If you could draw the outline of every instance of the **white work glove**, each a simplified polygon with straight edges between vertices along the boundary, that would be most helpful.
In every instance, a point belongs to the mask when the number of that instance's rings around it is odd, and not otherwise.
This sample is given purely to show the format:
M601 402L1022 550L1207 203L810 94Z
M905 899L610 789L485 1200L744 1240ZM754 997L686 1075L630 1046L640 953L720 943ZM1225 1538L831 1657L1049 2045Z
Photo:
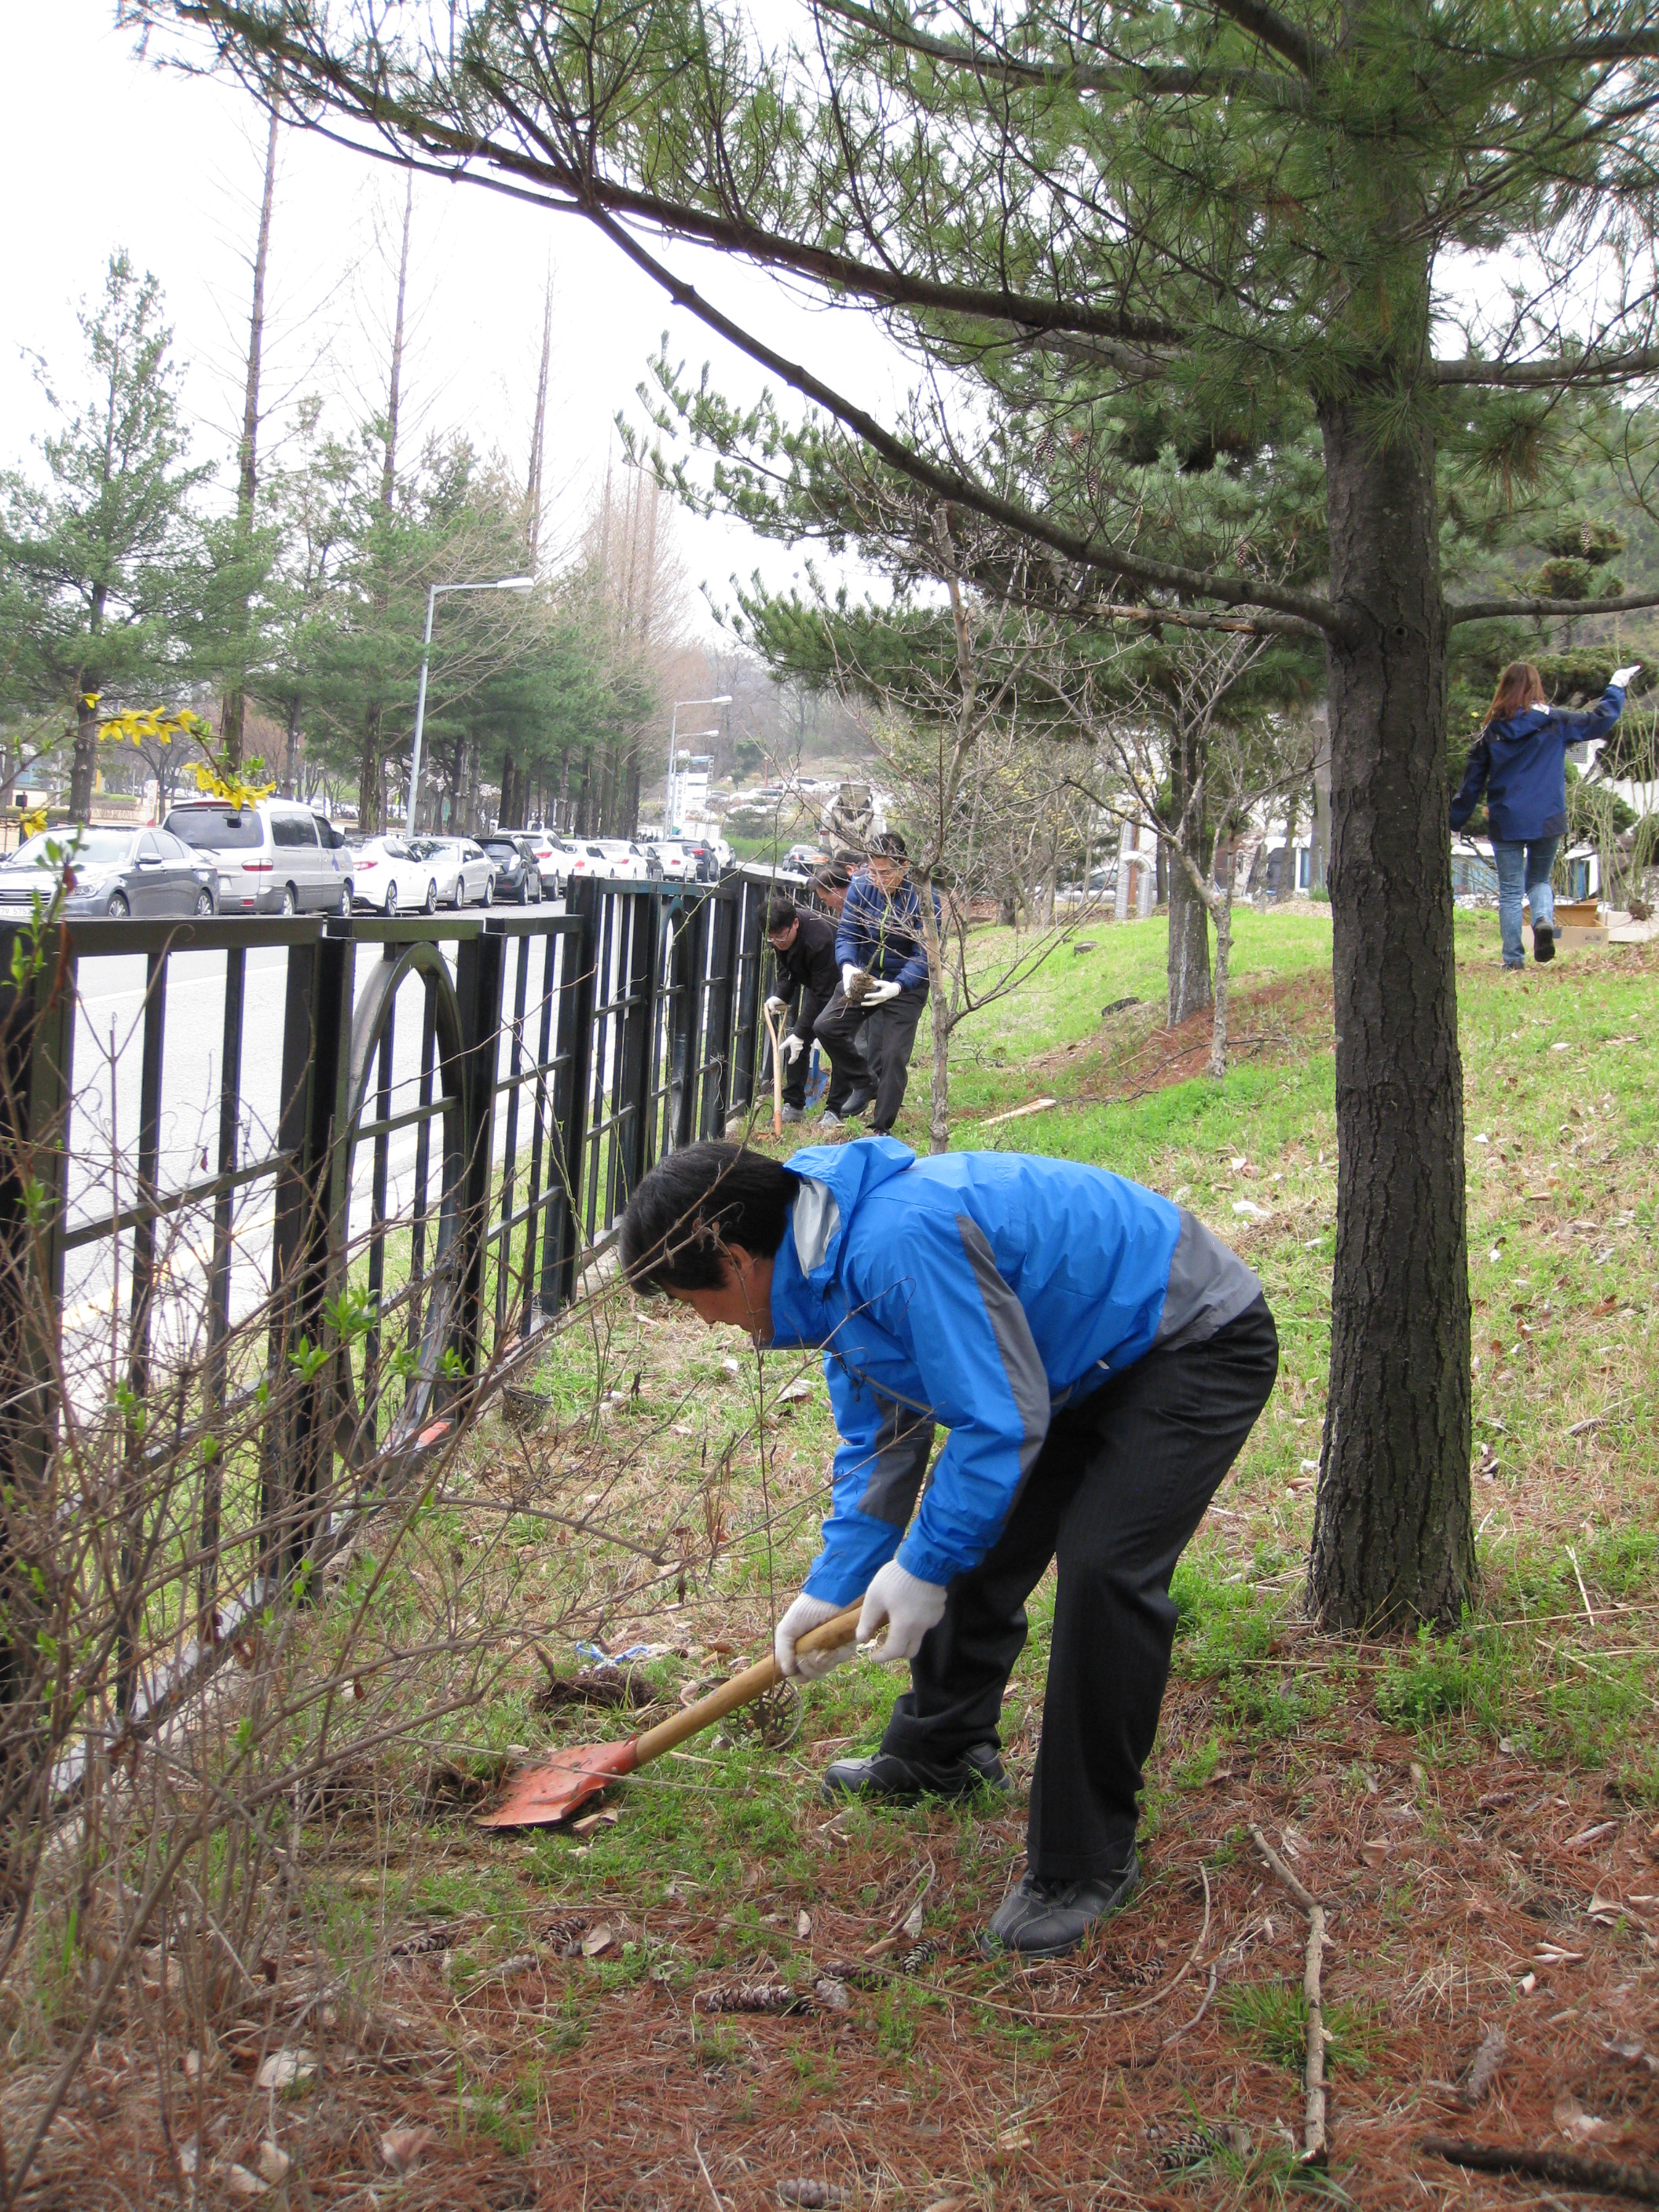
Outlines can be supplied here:
M900 994L901 987L896 981L873 981L865 991L861 1004L866 1011L896 997Z
M765 1012L775 1019L781 1019L788 1010L788 1000L783 997L775 994L768 997L765 1002Z
M1622 689L1627 688L1631 680L1640 672L1643 664L1637 663L1614 671L1611 679L1612 685Z
M781 1048L782 1055L786 1062L791 1066L805 1048L804 1041L799 1035L792 1034L784 1038Z
M795 1647L799 1638L843 1610L840 1604L802 1595L795 1599L778 1623L775 1632L774 1652L777 1665L784 1676L815 1680L853 1656L856 1648L852 1639L825 1651L811 1652L797 1657Z
M882 1663L897 1663L915 1657L927 1633L942 1619L947 1598L945 1586L916 1578L893 1559L878 1571L866 1594L857 1628L857 1643L866 1644L884 1623L888 1632L879 1651L874 1655Z
M842 963L841 977L844 994L850 999L854 994L854 980L862 973L858 963L851 961Z

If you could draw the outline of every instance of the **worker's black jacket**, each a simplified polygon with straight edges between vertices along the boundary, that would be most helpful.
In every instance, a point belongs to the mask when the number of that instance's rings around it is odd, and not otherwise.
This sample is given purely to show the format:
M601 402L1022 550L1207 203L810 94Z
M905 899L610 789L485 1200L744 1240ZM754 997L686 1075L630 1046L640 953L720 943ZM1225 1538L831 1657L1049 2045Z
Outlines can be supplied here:
M794 1032L810 1040L813 1021L833 994L840 976L836 955L836 924L830 918L801 909L795 939L787 951L774 949L777 995L788 999L799 989L802 994L793 1026Z

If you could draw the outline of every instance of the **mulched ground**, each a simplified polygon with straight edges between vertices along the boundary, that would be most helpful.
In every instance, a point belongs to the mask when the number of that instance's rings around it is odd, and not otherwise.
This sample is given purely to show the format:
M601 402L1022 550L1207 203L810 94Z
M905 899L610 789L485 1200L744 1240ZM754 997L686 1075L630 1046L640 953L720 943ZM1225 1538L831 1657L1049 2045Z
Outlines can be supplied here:
M525 1950L459 1977L456 1953L488 1956L477 1922L417 1930L388 1966L374 2015L343 2017L295 1959L192 2082L178 2052L116 2030L76 2086L31 2204L69 2209L191 2201L173 2158L197 2142L204 2203L234 2203L224 2173L270 2136L293 2164L262 2203L472 2208L747 2209L791 2201L923 2208L1267 2203L1283 2194L1303 2121L1297 2027L1272 1995L1301 1981L1304 1922L1247 1841L1256 1821L1333 1913L1324 2001L1338 2039L1331 2095L1332 2183L1358 2204L1559 2203L1559 2191L1459 2172L1418 2151L1433 2131L1634 2159L1659 2154L1659 1983L1650 1928L1659 1912L1659 1827L1600 1785L1499 1754L1433 1762L1352 1698L1339 1718L1224 1765L1206 1784L1164 1794L1142 1892L1084 1958L1024 1972L979 1960L973 1938L1019 1863L1020 1811L850 1825L804 1791L794 1814L815 1870L810 1881L772 1891L762 1861L744 1886L775 1915L775 1938L739 1963L710 1964L732 1899L689 1891L645 1914L624 1894L570 1905L538 1892ZM804 1993L832 1961L863 1968L843 2012L711 2014L713 1987L786 1978ZM1203 1744L1217 1717L1210 1685L1172 1686L1160 1769ZM1478 2111L1462 2110L1455 2086L1492 2027L1507 2036L1506 2060ZM443 1846L450 1863L521 1864L524 1846L456 1828ZM312 2081L280 2094L253 2086L262 2060L282 2046L311 2052ZM938 1954L900 1964L911 1942L895 1928L925 1885L925 1936ZM644 1938L658 1978L617 1977L620 1946ZM1307 1672L1322 1663L1316 1638L1295 1636L1279 1663ZM4 2100L13 2140L27 2078ZM612 1939L598 1958L580 1949L604 1925ZM381 2145L412 2152L400 2176ZM165 2086L172 2156L159 2125Z

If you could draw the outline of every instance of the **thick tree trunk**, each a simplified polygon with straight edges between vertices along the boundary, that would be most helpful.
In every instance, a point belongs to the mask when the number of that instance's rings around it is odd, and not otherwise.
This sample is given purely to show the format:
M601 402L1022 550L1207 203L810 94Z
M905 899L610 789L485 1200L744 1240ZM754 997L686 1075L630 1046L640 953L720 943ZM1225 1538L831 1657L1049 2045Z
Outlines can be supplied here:
M275 108L270 116L265 166L255 256L242 433L239 447L236 545L240 558L246 561L250 555L258 489L258 447L265 287L273 207L279 125ZM239 665L235 678L222 697L221 714L221 747L226 764L235 769L242 763L246 714L243 668ZM250 623L250 595L244 590L237 611L239 651L245 655Z
M96 778L100 723L97 704L86 704L89 693L83 691L76 701L76 729L72 757L70 811L74 821L84 823L88 820Z
M1476 1582L1470 1492L1470 1317L1466 1234L1462 1086L1456 1026L1445 754L1445 613L1437 567L1432 440L1419 428L1379 448L1376 421L1352 405L1327 407L1321 418L1328 473L1332 598L1346 627L1327 641L1332 757L1332 844L1339 1183L1329 1388L1309 1584L1310 1610L1327 1629L1358 1629L1413 1620L1453 1623Z
M1232 890L1229 884L1218 902L1215 913L1216 944L1211 1048L1208 1073L1218 1082L1224 1079L1227 1070L1230 970L1232 915Z
M359 768L359 829L365 836L379 834L381 830L384 784L380 748L381 708L377 703L366 710Z

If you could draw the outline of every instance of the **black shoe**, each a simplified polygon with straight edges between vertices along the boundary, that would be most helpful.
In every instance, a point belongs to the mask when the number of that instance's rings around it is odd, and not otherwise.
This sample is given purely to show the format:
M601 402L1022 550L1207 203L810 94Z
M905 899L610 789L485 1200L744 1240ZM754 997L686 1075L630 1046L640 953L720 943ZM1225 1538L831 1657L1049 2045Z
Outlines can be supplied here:
M825 1771L821 1793L827 1801L855 1796L888 1803L912 1803L925 1795L961 1799L984 1787L1006 1795L1012 1787L994 1746L984 1744L970 1747L959 1759L937 1766L883 1751L867 1756L836 1760Z
M1081 1944L1096 1923L1126 1903L1139 1885L1139 1858L1132 1845L1125 1868L1091 1879L1047 1881L1028 1875L1004 1899L981 1941L981 1951L988 1957L1008 1952L1024 1958L1049 1958L1069 1953Z
M868 1109L873 1094L870 1090L856 1091L850 1095L845 1105L841 1109L843 1118L848 1118L861 1115Z
M1540 963L1551 961L1555 956L1554 933L1552 926L1534 924L1533 931L1534 956L1535 961Z

